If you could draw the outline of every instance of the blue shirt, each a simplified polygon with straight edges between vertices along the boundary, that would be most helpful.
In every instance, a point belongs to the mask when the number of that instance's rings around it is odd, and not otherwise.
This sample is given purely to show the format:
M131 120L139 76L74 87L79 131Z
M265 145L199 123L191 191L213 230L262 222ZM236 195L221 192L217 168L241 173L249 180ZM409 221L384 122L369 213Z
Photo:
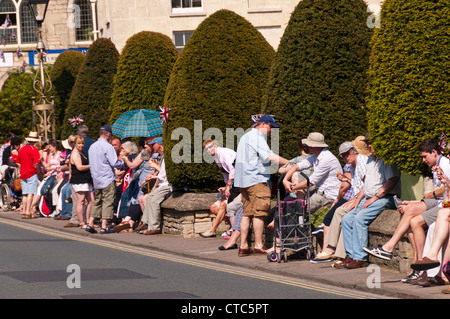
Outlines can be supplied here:
M103 189L116 180L114 168L120 169L123 163L122 160L118 160L116 152L111 144L105 139L100 137L97 141L90 146L88 154L89 154L89 162L91 175L93 179L93 185L95 189Z
M265 137L259 130L252 128L251 130L242 136L237 147L235 169L234 185L237 187L244 188L252 186L260 183L264 183L268 182L270 175L270 160L267 158L274 154L269 147Z

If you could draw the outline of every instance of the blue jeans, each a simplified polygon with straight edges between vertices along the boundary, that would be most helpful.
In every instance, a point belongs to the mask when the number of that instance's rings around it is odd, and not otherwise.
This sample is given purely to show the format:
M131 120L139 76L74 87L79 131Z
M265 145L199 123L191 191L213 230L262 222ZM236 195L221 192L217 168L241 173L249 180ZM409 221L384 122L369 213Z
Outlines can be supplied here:
M395 209L395 204L392 195L387 195L384 197L377 200L369 206L364 209L362 207L367 198L362 199L357 208L350 211L344 216L341 223L343 235L345 251L350 258L354 260L365 261L367 260L368 254L363 249L363 247L367 247L368 243L368 229L373 220L385 209Z
M72 191L70 182L67 182L63 187L60 194L62 202L62 207L61 214L60 212L61 217L71 217L72 215L72 208L73 204L72 202L68 203L66 203L66 199L67 199L72 195Z

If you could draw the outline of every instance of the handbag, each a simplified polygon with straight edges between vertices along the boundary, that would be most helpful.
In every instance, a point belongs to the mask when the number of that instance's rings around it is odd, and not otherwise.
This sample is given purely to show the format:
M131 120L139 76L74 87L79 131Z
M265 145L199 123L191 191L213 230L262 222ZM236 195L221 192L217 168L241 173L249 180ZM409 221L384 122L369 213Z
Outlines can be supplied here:
M155 179L151 179L149 180L144 182L141 188L142 192L145 194L151 193L150 192L155 184L156 180Z
M13 187L15 192L19 192L22 191L21 179L20 178L13 180Z
M15 175L16 177L13 182L13 188L15 192L20 192L22 191L22 187L21 182L19 170L16 167L15 171Z

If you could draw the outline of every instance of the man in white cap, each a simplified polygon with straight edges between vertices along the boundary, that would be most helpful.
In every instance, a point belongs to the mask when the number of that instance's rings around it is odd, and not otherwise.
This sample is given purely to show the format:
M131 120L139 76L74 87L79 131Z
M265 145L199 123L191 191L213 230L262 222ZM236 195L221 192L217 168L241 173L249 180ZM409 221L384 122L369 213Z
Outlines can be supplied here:
M16 162L20 170L22 190L22 198L24 210L21 218L32 218L32 207L33 197L37 194L38 182L38 175L42 175L41 164L39 150L33 145L40 140L37 132L30 132L29 137L26 138L27 144L20 149L18 155L17 162Z
M241 230L241 244L238 253L238 257L247 256L253 254L267 254L267 249L263 245L263 240L264 220L268 215L270 208L270 204L271 190L268 184L270 173L270 163L272 162L283 165L287 164L289 161L275 154L269 147L265 138L271 133L272 128L278 128L278 126L270 115L262 115L250 131L243 135L239 141L236 154L235 175L234 182L235 186L240 188L244 208L243 215L240 226ZM255 242L254 249L248 247L247 239L250 226L252 219L255 238Z
M292 176L297 170L301 171L313 167L315 172L309 177L310 186L316 186L310 198L310 213L313 214L320 208L331 204L338 196L341 183L337 176L338 173L342 173L342 168L338 159L327 149L328 145L324 142L324 136L320 133L314 132L309 134L307 138L302 140L302 143L308 146L312 155L314 155L293 166L286 174L283 183L287 192L296 191L304 191L307 187L307 180L295 184L290 181Z
M365 144L364 140L364 136L360 136L351 142L345 142L340 146L338 156L341 156L347 164L344 167L344 172L348 168L351 177L349 178L343 174L337 174L342 183L341 185L351 186L350 193L348 190L344 196L347 200L339 205L339 202L335 204L324 219L324 236L323 249L311 262L327 262L332 260L333 256L342 259L335 262L333 268L342 268L343 264L342 260L346 257L341 227L341 220L353 207L357 196L363 187L366 173L366 164L370 153Z

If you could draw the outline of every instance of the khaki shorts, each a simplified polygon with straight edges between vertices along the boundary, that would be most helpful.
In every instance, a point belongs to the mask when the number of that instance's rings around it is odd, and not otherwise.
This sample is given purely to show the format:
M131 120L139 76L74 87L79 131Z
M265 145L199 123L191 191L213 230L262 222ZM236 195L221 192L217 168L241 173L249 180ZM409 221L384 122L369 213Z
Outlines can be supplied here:
M243 216L247 216L249 217L253 216L260 217L264 217L268 215L270 208L270 204L271 190L267 183L260 183L247 188L241 188L240 191L242 195L243 209Z

